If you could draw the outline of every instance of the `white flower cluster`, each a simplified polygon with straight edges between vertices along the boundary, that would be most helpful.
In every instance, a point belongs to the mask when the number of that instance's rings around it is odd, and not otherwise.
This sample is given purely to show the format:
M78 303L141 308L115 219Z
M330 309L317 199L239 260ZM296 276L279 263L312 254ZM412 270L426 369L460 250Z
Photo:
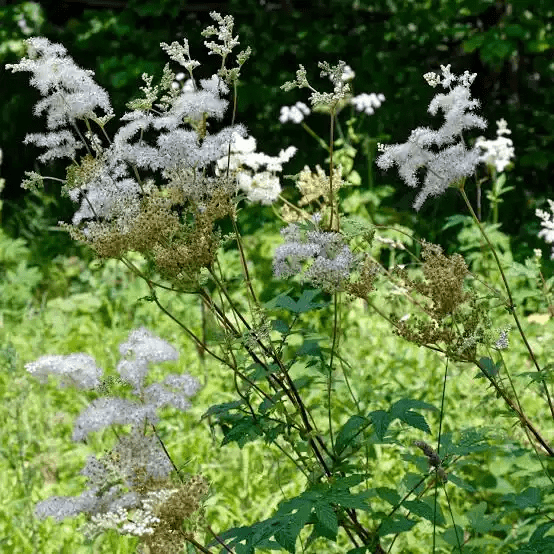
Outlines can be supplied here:
M449 66L441 66L442 78L433 73L424 75L431 86L442 84L445 89L456 84L447 94L437 94L430 103L428 111L435 116L439 110L444 113L445 123L436 131L426 127L419 127L414 130L406 143L379 147L382 153L377 160L377 165L383 169L389 169L396 163L399 168L399 174L408 186L416 188L420 184L416 175L418 168L426 167L427 171L423 185L414 203L414 209L419 210L428 196L439 196L451 185L472 174L480 159L481 151L476 147L468 150L462 138L462 132L467 129L486 127L486 120L471 112L479 106L479 102L471 98L470 86L476 76L466 72L461 76L452 75ZM438 147L438 151L431 149L432 146Z
M34 37L26 40L29 55L16 64L7 64L6 68L16 72L29 72L33 74L30 83L39 90L44 98L35 105L34 112L37 117L46 112L48 134L35 133L26 135L25 144L33 143L49 149L38 158L43 162L62 157L75 158L76 151L83 146L79 138L74 135L73 130L54 131L63 127L75 125L75 120L96 117L94 111L99 107L104 113L104 122L114 116L107 92L93 81L94 71L84 70L77 66L67 54L66 48L59 44L52 44L48 39L41 37Z
M382 93L377 94L373 93L370 94L364 93L351 98L350 102L354 105L356 110L361 112L362 111L368 115L373 115L375 109L380 107L383 101L385 101L385 97Z
M512 140L504 135L508 135L512 133L507 127L507 123L504 119L500 119L497 123L497 138L494 140L487 140L483 137L478 137L474 145L482 150L480 161L490 166L494 166L497 172L502 172L509 164L515 153Z
M309 108L305 104L301 102L297 102L294 106L285 106L281 107L279 121L284 124L289 121L298 124L303 121L305 116L307 116L311 113Z
M80 205L71 221L92 241L107 230L126 234L141 211L141 202L147 194L155 194L159 181L140 174L140 170L147 170L181 188L186 200L202 209L222 182L209 171L221 157L233 136L246 137L246 128L241 125L228 126L217 132L209 132L210 118L223 119L229 102L223 98L229 91L228 82L236 78L250 52L246 51L237 54L238 68L226 69L223 64L218 74L195 82L192 71L200 64L191 58L187 41L160 44L171 59L184 68L177 76L166 65L161 83L153 87L151 76L143 75L145 86L141 88L146 96L128 103L130 111L121 117L122 124L111 141L104 143L95 135L83 128L93 122L97 123L106 137L104 125L113 116L107 93L92 80L93 72L79 69L62 45L50 43L45 37L27 40L29 55L17 64L6 66L13 71L31 72L31 84L37 87L44 97L35 108L36 116L46 112L49 133L28 135L26 141L46 149L38 158L43 162L64 157L72 159L77 178L68 182L65 188L72 200ZM209 53L222 56L224 62L239 41L232 35L233 17L223 17L215 12L209 15L218 23L204 30L203 36L215 36L215 40L206 42ZM268 202L278 194L279 187L273 169L269 168L256 176L241 176L241 188L261 189L258 200ZM274 164L286 162L292 154L288 149ZM78 160L76 154L82 148L87 148L88 155ZM187 74L191 77L181 86ZM105 113L96 114L97 107Z
M113 510L95 514L91 516L90 521L81 527L80 530L86 537L92 540L98 535L106 530L111 529L117 530L122 535L127 535L140 537L153 534L157 525L161 520L155 515L158 507L164 504L179 489L163 489L159 490L147 492L140 502L141 507L127 508L119 506Z
M60 355L47 355L25 365L26 370L35 377L42 383L47 383L49 375L56 375L61 377L60 386L73 386L83 389L95 389L100 383L100 378L103 372L101 368L97 366L96 361L89 355L82 353L78 353L64 356Z
M303 281L330 291L339 290L350 274L355 265L356 260L349 247L344 242L344 238L338 233L321 231L318 227L318 216L314 217L315 228L311 230L303 230L296 224L291 224L280 231L286 243L278 246L274 254L273 267L274 275L279 278L286 278L299 275Z
M90 432L99 430L113 424L132 424L130 434L120 436L112 450L101 458L90 456L81 472L87 479L88 489L76 497L51 497L37 504L35 511L39 518L52 516L59 520L82 513L99 516L92 521L92 528L117 528L123 533L137 535L149 533L156 521L152 513L154 504L164 501L162 497L144 497L132 491L145 479L166 479L174 468L155 435L144 435L145 422L156 423L158 408L168 405L184 410L191 406L188 399L198 391L200 383L188 374L170 374L160 383L145 386L144 382L149 363L176 360L178 355L173 347L143 328L130 332L128 340L120 345L120 352L123 357L117 368L123 381L132 385L138 400L132 401L117 397L99 397L76 419L73 436L74 440L84 440ZM92 388L98 383L101 372L92 358L83 354L74 354L67 356L44 356L35 362L25 365L27 370L42 379L49 373L57 375L81 388ZM128 518L128 509L134 509L132 518Z
M551 213L541 209L536 209L536 216L541 219L541 224L542 228L538 235L540 237L544 239L546 243L550 244L554 244L554 201L548 199L548 203L550 208ZM554 259L554 246L551 253L551 259Z
M198 381L189 375L170 374L162 383L156 383L146 386L144 381L149 369L149 364L176 360L178 356L176 350L163 340L153 335L146 329L140 328L130 333L128 341L120 345L120 352L124 358L119 362L117 369L123 381L133 386L133 392L137 397L136 401L115 397L101 397L93 401L78 417L74 426L73 440L77 441L85 439L90 432L95 432L113 424L130 424L138 427L145 421L157 422L157 409L170 405L183 411L191 407L188 399L198 391L200 385ZM103 372L96 364L93 358L81 353L64 356L44 356L33 362L26 364L25 368L43 382L47 381L47 374L61 376L63 384L71 384L84 389L91 389L100 385L100 377Z
M223 147L221 153L225 156L218 160L216 167L216 174L225 173L228 168L231 173L236 174L236 181L238 189L244 191L249 201L254 202L259 202L266 205L273 203L278 197L281 191L280 180L275 174L282 171L282 164L288 162L298 150L292 146L279 152L278 156L272 157L260 152L256 152L256 140L251 135L244 140L240 134L233 134L229 155L229 149L227 145Z

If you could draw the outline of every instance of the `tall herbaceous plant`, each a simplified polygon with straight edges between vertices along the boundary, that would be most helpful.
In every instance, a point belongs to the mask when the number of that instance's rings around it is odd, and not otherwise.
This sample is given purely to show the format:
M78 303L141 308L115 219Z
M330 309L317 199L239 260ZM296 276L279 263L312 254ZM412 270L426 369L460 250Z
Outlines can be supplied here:
M485 178L478 179L479 205L476 211L468 195L469 180L479 172L494 181L487 196L496 225L500 193L514 152L506 122L501 120L495 141L468 136L487 127L470 90L476 74L453 75L449 65L423 76L431 86L444 89L431 100L429 114L445 118L440 128L417 127L404 144L379 145L378 167L386 170L396 165L405 184L418 189L415 210L452 187L460 192L481 245L481 252L496 268L484 276L472 272L461 254L446 255L440 246L414 238L408 230L372 224L362 206L348 200L354 189L364 183L352 166L357 144L364 143L356 123L373 114L386 98L381 94L353 94L354 71L344 63L319 63L320 75L331 84L330 92L318 92L303 65L283 91L308 88L310 108L303 102L281 108L280 123L300 125L319 142L326 156L293 177L295 186L283 190L279 175L292 156L302 156L290 145L274 157L257 151L256 141L236 119L237 86L249 49L234 55L240 40L233 36L233 17L211 13L216 24L203 32L208 53L222 59L218 73L200 78L199 62L191 58L187 40L160 45L170 58L159 81L144 73L139 97L127 103L128 111L117 120L106 91L95 83L92 72L77 67L64 47L39 37L27 40L27 56L9 69L31 73L31 83L42 94L34 115L46 117L47 132L27 135L24 142L41 148L40 162L68 158L66 177L56 178L28 172L23 187L40 187L45 179L57 180L77 207L71 223L60 223L74 238L89 245L101 259L116 258L148 284L151 300L181 328L202 354L211 356L228 369L237 400L208 407L206 417L224 433L223 443L252 441L282 453L283 463L297 470L300 495L283 499L273 516L248 526L222 530L205 514L211 484L201 475L183 475L156 429L161 408L169 406L185 412L200 386L195 378L181 373L167 375L162 382L148 383L151 364L178 359L174 348L146 328L136 329L120 347L119 379L129 389L126 398L106 393L101 369L88 354L49 355L25 366L37 378L59 377L63 383L99 393L75 423L73 438L77 442L108 426L118 427L116 447L100 456L90 456L83 470L88 486L78 497L50 497L36 504L36 515L61 520L84 512L88 520L83 531L90 540L109 529L137 537L140 552L234 552L244 554L264 549L315 552L531 552L551 543L551 422L554 413L547 361L536 355L516 306L504 260L489 237L490 223L482 220L480 194ZM502 512L486 514L487 502L477 502L461 477L464 467L493 449L488 429L466 429L456 418L447 425L449 384L472 366L476 367L490 406L496 406L491 427L498 432L514 424L518 429L503 447L527 454L536 486L502 500ZM347 349L351 313L360 321L382 315L391 332L386 344L409 342L436 353L431 359L443 367L439 390L421 390L417 397L402 396L383 404L383 397L364 386L374 371ZM267 204L282 221L281 242L273 251L273 283L262 282L241 232L237 213L255 203ZM196 295L221 329L213 342L173 312L161 292ZM322 140L305 121L316 111L329 119L329 137ZM537 277L548 309L552 311L538 256L525 267ZM377 253L387 247L410 263L383 265ZM238 274L230 275L221 258L230 249L238 254ZM395 458L395 489L380 467ZM551 215L541 211L545 238L551 243ZM259 300L282 283L287 289L266 303ZM433 373L428 367L418 369L425 384ZM508 369L526 359L527 373ZM340 120L349 111L345 134ZM398 451L405 458L406 471L398 461Z

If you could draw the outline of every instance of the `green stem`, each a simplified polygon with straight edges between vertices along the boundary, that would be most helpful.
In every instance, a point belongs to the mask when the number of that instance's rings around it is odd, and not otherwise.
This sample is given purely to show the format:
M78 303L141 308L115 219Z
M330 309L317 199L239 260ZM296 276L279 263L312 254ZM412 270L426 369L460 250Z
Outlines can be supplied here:
M302 126L318 143L321 146L326 150L329 151L329 147L325 142L325 141L318 136L308 125L303 122L301 124Z
M478 219L474 211L462 185L460 191L465 202L481 234L487 243L495 259L495 261L500 272L508 298L508 303L507 308L514 320L521 336L538 373L542 371L524 332L516 312L510 287L499 259L496 250L490 241L482 225ZM549 391L545 381L542 380L543 389L545 393L552 418L554 419L554 405Z

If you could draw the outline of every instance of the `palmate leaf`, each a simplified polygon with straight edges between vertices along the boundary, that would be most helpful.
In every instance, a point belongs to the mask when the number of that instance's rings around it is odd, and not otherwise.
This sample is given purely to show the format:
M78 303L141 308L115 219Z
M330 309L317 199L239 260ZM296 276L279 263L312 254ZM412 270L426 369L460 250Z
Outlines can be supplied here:
M371 419L369 418L357 415L353 415L348 420L341 428L337 434L335 445L335 453L340 456L344 452L347 447L355 448L361 446L361 438L365 429L371 425Z
M315 514L317 522L320 526L319 533L331 540L335 541L338 533L338 519L334 509L330 504L324 502L315 504Z
M298 496L282 502L274 515L270 518L247 527L233 528L221 534L220 538L224 540L229 548L234 548L237 554L253 554L256 548L274 548L279 545L288 552L295 553L296 543L301 530L307 525L314 525L309 542L318 537L323 537L335 541L338 532L339 522L337 511L343 508L370 510L370 506L367 500L368 493L364 491L360 493L351 493L349 489L363 481L366 477L362 475L352 475L338 480L331 484L318 484L305 491Z
M437 408L430 404L423 401L403 398L393 404L388 411L379 410L371 412L369 416L373 425L373 428L379 440L385 439L386 432L391 422L398 419L410 426L430 434L430 429L424 417L413 409L423 409L437 411Z
M402 516L396 516L396 517L385 519L379 529L379 536L385 536L391 534L397 534L411 530L415 526L417 522L406 517Z
M329 302L313 302L314 298L319 295L321 291L316 289L309 289L303 291L297 301L296 301L285 293L281 294L267 302L264 305L267 309L282 308L292 313L297 314L303 313L329 306Z
M440 525L444 525L446 521L442 512L440 505L436 506L437 510L435 510L434 503L431 505L421 500L405 500L402 505L412 513L431 522L431 523L435 522Z

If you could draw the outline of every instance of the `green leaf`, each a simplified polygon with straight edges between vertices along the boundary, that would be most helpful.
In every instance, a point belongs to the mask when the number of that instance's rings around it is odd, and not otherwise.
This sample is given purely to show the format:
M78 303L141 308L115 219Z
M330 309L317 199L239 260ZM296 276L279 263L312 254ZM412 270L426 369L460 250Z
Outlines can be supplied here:
M282 320L278 319L276 320L272 320L271 323L272 328L282 334L286 334L290 332L289 326Z
M427 433L431 432L429 427L424 417L411 409L414 408L436 410L434 406L425 402L411 399L401 399L392 406L390 410L390 414L391 420L398 419L411 426Z
M437 524L442 525L445 523L445 519L442 513L440 506L438 504L437 507L438 511L435 511L434 507L421 500L411 500L413 501L405 500L402 505L409 510L411 513L423 518L431 522L436 521Z
M448 473L448 481L461 488L470 492L475 492L476 489L473 486L452 474Z
M317 519L323 528L329 531L327 537L335 540L337 535L338 529L338 519L336 514L333 508L330 504L324 503L319 503L315 505L314 510Z
M554 525L554 521L549 521L538 526L536 530L535 530L530 538L530 544L534 544L538 542L543 539L545 535ZM554 537L548 537L552 539Z
M386 501L393 506L395 506L400 503L401 498L397 491L393 489L386 487L376 487L375 490L379 497Z
M318 340L314 339L306 339L300 347L296 352L296 356L307 355L311 356L320 357L321 355L321 348Z
M481 357L478 362L479 366L486 375L492 378L497 375L502 365L500 361L496 365L491 358L487 357ZM481 374L476 377L483 377Z
M449 228L460 224L464 224L468 223L472 221L470 216L461 215L457 214L458 215L453 215L446 218L446 223L441 229L443 232Z
M415 526L417 522L402 516L396 516L396 517L387 519L383 522L379 529L379 536L383 537L384 536L392 534L397 534L411 530Z
M373 428L379 440L383 440L391 420L390 414L382 410L378 410L370 413L369 416L371 420Z
M518 494L508 494L503 496L502 499L503 501L508 502L515 505L522 510L528 508L541 506L540 505L542 501L541 492L537 487L530 487Z
M296 302L289 296L285 294L281 294L271 301L268 302L264 305L268 308L283 308L293 313L297 313L296 308Z
M338 432L335 445L335 452L339 455L356 439L360 437L364 430L371 424L371 420L365 417L353 414Z
M261 431L258 425L257 425L248 417L244 417L239 422L234 424L230 429L223 427L224 437L222 442L222 446L231 442L237 442L237 443L241 449L248 442L255 440L261 436Z
M465 52L470 53L482 46L485 39L485 34L476 34L469 38L468 40L464 41L462 45Z
M319 295L321 291L316 289L312 289L303 291L297 303L296 309L298 313L302 313L321 308L329 305L329 302L324 302L316 303L312 302L315 297Z
M243 400L236 401L217 404L212 406L202 415L201 419L207 418L212 415L217 415L226 414L244 404Z
M296 536L289 527L285 526L277 531L274 536L275 540L286 550L294 554L296 550Z
M442 539L450 545L456 547L463 544L464 531L460 526L456 525L455 528L450 528L445 531L442 535Z
M485 514L487 507L487 503L483 501L474 506L465 514L471 527L476 533L483 534L488 532L496 527L495 523L499 516L500 515L487 515Z

